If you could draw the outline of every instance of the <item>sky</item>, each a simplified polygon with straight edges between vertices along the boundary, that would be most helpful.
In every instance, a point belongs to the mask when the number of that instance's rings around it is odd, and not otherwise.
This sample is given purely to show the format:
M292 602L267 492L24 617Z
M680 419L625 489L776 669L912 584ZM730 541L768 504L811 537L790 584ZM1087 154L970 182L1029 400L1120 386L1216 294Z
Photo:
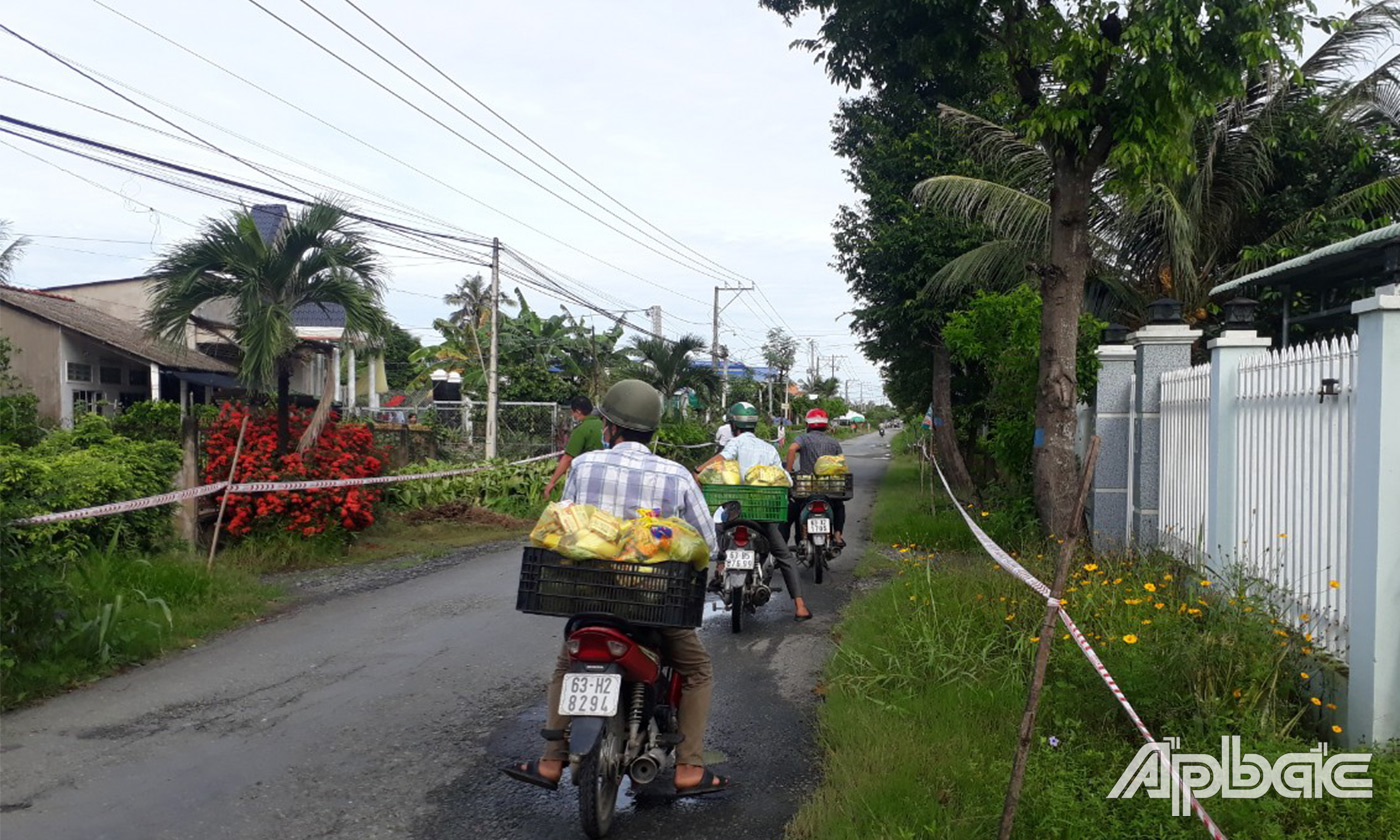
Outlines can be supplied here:
M257 0L267 8L448 126L420 114L245 0L53 0L40 4L10 4L2 23L169 121L163 121L4 32L0 39L0 113L286 192L266 171L312 195L333 191L366 214L432 229L490 237L570 278L569 287L609 312L662 306L664 334L698 333L709 344L713 286L755 283L723 311L721 342L740 360L762 364L758 349L768 328L779 325L805 340L797 367L806 369L810 338L856 397L879 398L879 373L861 354L847 326L853 302L832 262L831 220L854 196L830 147L830 121L842 95L807 53L789 49L791 40L815 33L815 18L788 27L752 0L638 0L470 2L355 0L362 9L531 138L527 140L390 39L344 0ZM20 285L42 287L140 275L163 247L191 235L200 221L234 206L0 133L0 216L34 240L13 278ZM392 276L385 303L395 320L431 341L431 323L447 311L440 298L478 266L386 249ZM580 190L573 191L316 16L313 7L367 42L457 108ZM320 123L199 59L223 66L325 121ZM533 140L631 210L614 203L531 144ZM532 307L551 313L560 304L526 287ZM532 178L650 249L577 210L528 179ZM247 191L219 189L246 205L270 201ZM176 43L170 43L103 7L103 2ZM588 200L592 198L641 230L631 228ZM190 140L184 128L221 150ZM506 294L519 283L503 278Z
M736 358L758 364L765 331L779 325L803 339L799 372L813 351L863 399L879 398L879 377L847 328L853 302L832 262L831 223L841 204L856 200L830 147L830 122L844 91L830 84L808 53L788 48L793 39L815 34L815 17L789 27L753 0L516 0L497 2L354 0L362 9L527 135L527 140L390 39L344 0L51 0L8 6L3 22L25 38L83 68L157 117L0 31L0 113L285 191L266 171L275 166L301 195L334 194L368 215L491 238L568 277L567 286L598 307L615 313L661 305L666 336L695 332L708 343L714 285L755 282L724 309L721 339ZM23 286L44 287L142 274L161 248L192 234L200 220L229 211L231 202L200 196L0 133L0 216L34 241L13 278ZM436 257L386 249L392 276L385 303L395 320L427 340L458 278L483 269ZM373 46L462 112L457 113L316 15L315 8ZM343 64L262 11L259 3L349 62ZM577 193L489 135L487 128L578 189ZM316 117L310 117L203 61L219 64ZM249 205L269 200L231 187L223 197ZM551 313L559 303L527 288L532 307ZM621 206L547 156L534 141L620 202ZM416 112L352 67L412 102L442 123ZM530 181L534 179L595 216L591 218ZM1322 0L1321 13L1341 11L1346 0ZM218 152L179 133L182 128L219 147Z

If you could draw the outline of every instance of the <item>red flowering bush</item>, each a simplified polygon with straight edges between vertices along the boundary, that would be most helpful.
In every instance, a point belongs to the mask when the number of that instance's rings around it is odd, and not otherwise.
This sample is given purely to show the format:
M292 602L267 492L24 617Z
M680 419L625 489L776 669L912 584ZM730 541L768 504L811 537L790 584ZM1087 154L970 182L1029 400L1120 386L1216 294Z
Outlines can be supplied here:
M243 417L250 417L234 476L234 482L301 481L371 477L381 474L384 462L373 442L372 433L362 425L340 425L335 414L327 421L315 447L304 453L277 454L276 412L258 412L241 405L226 402L208 432L205 448L208 460L204 473L205 484L227 480ZM306 490L230 495L224 523L229 533L240 536L279 529L309 537L343 528L347 533L362 530L374 522L373 508L381 493L372 487L356 486ZM312 411L293 409L290 418L290 438L294 445L309 423Z

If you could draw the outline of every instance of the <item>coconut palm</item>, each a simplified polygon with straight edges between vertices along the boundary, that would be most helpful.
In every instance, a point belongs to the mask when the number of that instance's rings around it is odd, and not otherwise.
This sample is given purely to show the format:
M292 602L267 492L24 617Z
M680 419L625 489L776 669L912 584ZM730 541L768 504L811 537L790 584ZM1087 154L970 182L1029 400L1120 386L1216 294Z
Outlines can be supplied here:
M714 369L694 366L691 355L707 346L706 342L698 336L689 333L673 342L657 337L635 337L627 352L635 359L631 374L646 381L668 398L683 389L689 388L708 400L713 400L720 391L720 378Z
M17 237L11 238L9 221L0 220L0 243L4 243L8 238L12 240L0 249L0 284L8 283L12 274L14 267L30 242L27 237Z
M1170 181L1153 181L1121 194L1108 189L1117 173L1105 171L1091 208L1092 265L1089 306L1102 313L1109 307L1136 310L1147 300L1166 294L1184 302L1188 313L1202 313L1212 286L1259 266L1263 254L1286 253L1319 217L1379 216L1400 212L1400 179L1390 174L1331 198L1275 231L1257 232L1254 209L1275 182L1274 153L1280 138L1306 124L1309 130L1363 131L1381 124L1393 129L1400 114L1399 58L1390 59L1357 81L1344 76L1400 34L1400 13L1392 0L1361 8L1300 66L1299 74L1280 77L1261 72L1243 97L1222 103L1212 118L1198 122L1191 136L1195 165L1189 173ZM975 288L1003 289L1023 282L1048 258L1050 163L1043 151L1000 126L952 108L941 107L940 118L960 129L973 155L991 168L992 177L935 176L915 187L916 198L933 209L984 224L995 238L949 262L929 280L928 292L945 296Z
M344 340L380 339L388 330L388 320L381 303L385 271L376 253L368 247L366 237L344 210L321 201L296 212L270 240L264 238L247 209L205 222L199 237L171 246L153 268L151 302L145 324L152 334L183 343L186 328L201 306L218 301L229 305L232 337L241 351L238 379L255 394L277 393L279 451L287 451L289 440L290 379L294 360L307 347L296 335L292 311L303 304L339 305L345 312Z

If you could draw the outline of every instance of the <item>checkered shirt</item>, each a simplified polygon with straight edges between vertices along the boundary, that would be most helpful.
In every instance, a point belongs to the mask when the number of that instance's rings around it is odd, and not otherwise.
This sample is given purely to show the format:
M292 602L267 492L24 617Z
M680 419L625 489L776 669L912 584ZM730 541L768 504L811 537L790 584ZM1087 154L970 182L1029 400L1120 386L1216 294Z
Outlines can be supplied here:
M715 530L704 498L690 471L675 462L652 453L643 444L623 441L609 449L587 452L574 459L562 493L562 499L582 504L591 504L621 519L635 518L637 510L659 510L663 516L677 516L694 526L713 551L717 545Z

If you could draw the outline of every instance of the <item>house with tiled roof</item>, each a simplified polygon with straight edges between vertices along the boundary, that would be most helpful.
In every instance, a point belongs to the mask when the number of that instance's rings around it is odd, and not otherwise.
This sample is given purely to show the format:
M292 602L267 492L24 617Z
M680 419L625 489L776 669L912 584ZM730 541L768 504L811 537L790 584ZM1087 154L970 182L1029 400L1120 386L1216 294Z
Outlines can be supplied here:
M70 425L76 408L83 407L98 413L145 400L214 400L219 392L238 388L235 366L186 345L155 340L137 323L114 315L108 310L81 303L70 297L51 292L0 286L0 334L12 343L11 373L38 398L40 416Z

